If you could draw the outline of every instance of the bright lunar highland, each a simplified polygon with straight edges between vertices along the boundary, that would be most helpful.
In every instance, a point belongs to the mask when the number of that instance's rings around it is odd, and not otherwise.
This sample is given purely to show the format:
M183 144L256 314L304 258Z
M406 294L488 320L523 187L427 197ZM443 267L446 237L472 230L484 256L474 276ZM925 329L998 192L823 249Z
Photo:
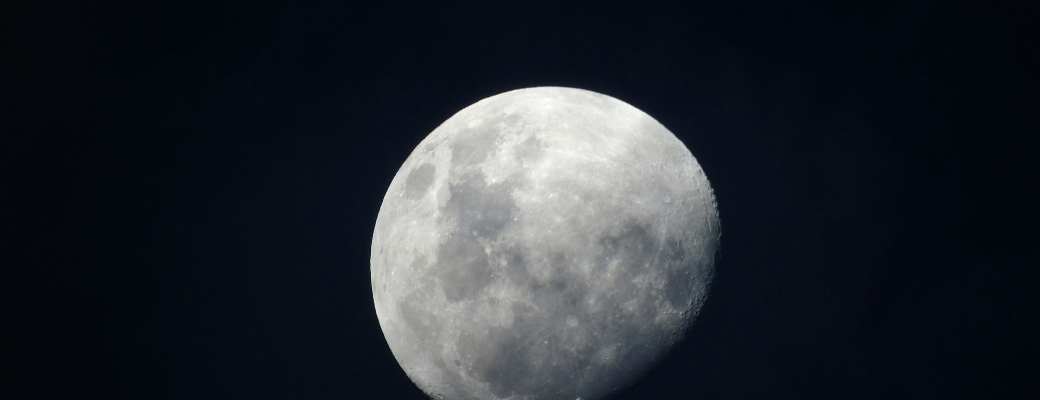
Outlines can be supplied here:
M719 241L719 223L714 196L705 174L688 149L660 123L638 109L606 95L572 88L541 87L511 91L481 100L452 116L422 141L403 164L386 193L375 226L371 254L371 278L377 317L390 348L407 375L427 394L437 399L599 399L629 384L678 342L704 302L714 270L714 257Z

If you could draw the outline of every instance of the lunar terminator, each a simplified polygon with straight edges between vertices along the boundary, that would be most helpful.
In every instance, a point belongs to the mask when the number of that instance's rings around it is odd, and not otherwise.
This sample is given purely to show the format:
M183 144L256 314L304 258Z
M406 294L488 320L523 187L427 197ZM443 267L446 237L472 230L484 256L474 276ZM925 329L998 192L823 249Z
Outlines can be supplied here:
M714 195L704 172L684 144L653 118L618 99L588 91L555 86L514 90L481 100L452 116L421 142L404 163L387 190L376 222L371 252L371 275L376 314L389 347L408 376L430 397L448 399L600 399L633 381L680 340L704 302L714 270L714 257L719 241L719 222Z

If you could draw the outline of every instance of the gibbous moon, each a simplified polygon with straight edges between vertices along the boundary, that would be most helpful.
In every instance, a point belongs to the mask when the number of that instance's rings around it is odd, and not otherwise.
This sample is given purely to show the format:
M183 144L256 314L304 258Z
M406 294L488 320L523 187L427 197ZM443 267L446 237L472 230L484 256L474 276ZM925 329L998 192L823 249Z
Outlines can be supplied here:
M685 145L653 118L624 102L602 94L572 88L540 87L511 91L484 99L455 114L426 137L405 161L386 192L375 226L371 254L371 279L377 317L389 347L405 372L426 394L438 399L600 399L631 383L678 342L705 300L714 269L714 257L719 241L719 222L713 192L701 168Z

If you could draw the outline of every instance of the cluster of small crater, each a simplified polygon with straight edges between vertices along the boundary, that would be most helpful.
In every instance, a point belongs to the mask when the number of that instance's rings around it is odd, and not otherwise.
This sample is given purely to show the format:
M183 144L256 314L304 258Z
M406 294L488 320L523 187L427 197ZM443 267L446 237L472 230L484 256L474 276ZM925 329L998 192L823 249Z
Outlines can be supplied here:
M570 398L602 392L600 382L625 382L636 376L654 354L653 349L672 339L672 329L654 323L653 299L634 283L637 276L681 260L674 247L669 251L645 224L634 221L627 223L616 235L607 235L599 240L601 254L595 261L597 269L604 270L614 265L616 281L609 292L592 293L593 283L573 272L580 255L560 253L543 262L553 263L549 279L535 279L526 273L528 260L516 248L506 248L493 257L508 260L502 270L512 284L533 295L531 304L514 303L510 306L514 320L510 327L492 326L476 333L465 331L455 340L459 358L455 364L458 371L486 383L495 397L542 398ZM585 302L591 296L598 300L594 311ZM626 310L626 305L639 304L637 311Z

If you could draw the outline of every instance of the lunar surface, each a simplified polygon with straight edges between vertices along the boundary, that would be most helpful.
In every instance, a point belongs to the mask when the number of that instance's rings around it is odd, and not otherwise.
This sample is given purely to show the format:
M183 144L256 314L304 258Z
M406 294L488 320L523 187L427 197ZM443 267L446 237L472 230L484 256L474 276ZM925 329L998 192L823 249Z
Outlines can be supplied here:
M705 174L688 149L662 125L642 111L609 96L579 89L540 87L512 91L486 98L460 111L434 130L409 156L389 186L377 218L371 252L371 275L376 313L387 343L407 375L427 394L437 399L600 399L629 384L680 340L702 305L712 278L720 226L714 196Z

